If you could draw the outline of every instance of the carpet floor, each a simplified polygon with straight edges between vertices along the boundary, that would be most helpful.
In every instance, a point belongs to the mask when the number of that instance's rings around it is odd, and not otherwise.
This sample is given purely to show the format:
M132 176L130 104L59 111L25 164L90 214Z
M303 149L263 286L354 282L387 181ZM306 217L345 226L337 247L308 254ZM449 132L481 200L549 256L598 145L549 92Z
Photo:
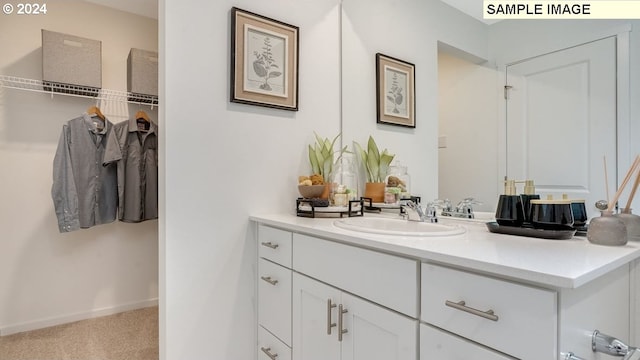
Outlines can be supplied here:
M0 360L155 360L159 359L158 336L158 307L151 307L82 321L0 337Z

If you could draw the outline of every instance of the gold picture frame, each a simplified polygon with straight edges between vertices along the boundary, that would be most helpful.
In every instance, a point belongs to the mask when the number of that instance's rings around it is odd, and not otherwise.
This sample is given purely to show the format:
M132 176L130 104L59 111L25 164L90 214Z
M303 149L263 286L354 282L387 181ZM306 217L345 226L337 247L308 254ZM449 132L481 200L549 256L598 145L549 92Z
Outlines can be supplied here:
M377 123L381 123L414 128L416 127L415 112L415 65L411 63L401 60L380 53L376 53L376 87Z
M230 102L255 105L294 111L298 111L298 68L299 46L299 28L295 26L241 9L235 7L231 9L231 90Z

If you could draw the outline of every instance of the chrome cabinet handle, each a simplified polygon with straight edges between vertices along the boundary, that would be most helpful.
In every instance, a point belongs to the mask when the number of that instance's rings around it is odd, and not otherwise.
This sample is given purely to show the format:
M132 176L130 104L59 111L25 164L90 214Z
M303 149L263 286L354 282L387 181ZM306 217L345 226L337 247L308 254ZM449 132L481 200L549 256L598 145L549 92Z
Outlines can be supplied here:
M273 279L269 276L261 276L261 279L270 284L274 286L278 283L278 280Z
M342 304L341 304L339 305L338 306L338 340L340 343L343 339L343 334L347 334L348 330L343 328L343 314L347 313L349 311L346 309L344 309Z
M280 246L278 244L274 244L270 242L262 242L261 245L275 250L276 249Z
M327 299L327 335L331 335L331 329L336 326L336 323L333 323L331 313L332 313L332 309L336 307L337 305L333 303L331 299Z
M277 360L276 359L278 355L277 353L271 353L271 348L269 347L270 348L261 347L261 349L270 359L275 360Z
M474 315L482 317L486 319L494 321L498 321L499 317L495 315L493 310L482 311L466 306L465 301L453 302L446 299L445 305Z

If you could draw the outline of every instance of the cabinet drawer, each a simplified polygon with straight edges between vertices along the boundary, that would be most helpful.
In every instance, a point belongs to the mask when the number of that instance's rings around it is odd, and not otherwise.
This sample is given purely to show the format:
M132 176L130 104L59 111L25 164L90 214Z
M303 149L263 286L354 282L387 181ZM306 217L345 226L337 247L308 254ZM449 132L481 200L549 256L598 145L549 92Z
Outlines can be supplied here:
M438 359L445 360L462 359L485 360L510 360L514 359L501 354L486 348L470 341L445 332L427 325L421 324L420 329L420 360L431 360Z
M260 257L270 260L286 267L291 268L292 244L292 233L290 232L259 224L258 231L258 252Z
M557 296L555 292L512 283L474 274L429 264L422 264L422 299L421 318L426 322L516 357L527 360L554 359L557 353Z
M266 330L259 326L258 329L258 346L257 353L258 351L257 360L291 360L291 349Z
M260 259L258 273L258 290L259 294L258 311L258 322L285 343L291 346L291 326L292 272L288 269L268 261L264 259Z
M293 266L294 270L397 311L414 318L418 318L418 262L413 260L303 235L299 234L293 234L294 253Z

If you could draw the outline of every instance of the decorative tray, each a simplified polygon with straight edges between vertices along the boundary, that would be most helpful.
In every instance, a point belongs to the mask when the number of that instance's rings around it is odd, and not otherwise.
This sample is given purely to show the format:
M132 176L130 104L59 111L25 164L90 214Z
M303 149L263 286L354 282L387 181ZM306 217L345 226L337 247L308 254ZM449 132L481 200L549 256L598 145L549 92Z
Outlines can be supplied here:
M363 209L364 207L363 200L353 200L349 201L347 206L328 206L328 201L318 201L318 199L312 199L298 198L296 201L296 215L303 217L314 217L322 215L336 214L342 217L345 215L350 217L355 216L363 216Z
M524 227L502 226L495 222L488 222L486 225L489 231L493 233L497 233L520 236L532 237L556 240L564 240L571 239L576 233L576 229L566 230L550 230L536 229L532 227Z

